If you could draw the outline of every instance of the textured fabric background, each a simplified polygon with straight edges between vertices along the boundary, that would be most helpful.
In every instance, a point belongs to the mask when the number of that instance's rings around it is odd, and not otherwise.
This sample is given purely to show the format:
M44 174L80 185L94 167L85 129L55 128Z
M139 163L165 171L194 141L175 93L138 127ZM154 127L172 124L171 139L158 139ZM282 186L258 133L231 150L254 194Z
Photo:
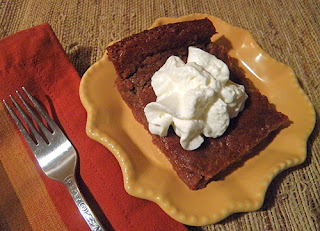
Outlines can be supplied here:
M98 1L80 1L45 0L41 1L23 0L0 0L0 39L24 29L47 22L51 25L71 61L81 76L85 70L102 56L108 43L148 28L157 17L177 17L193 13L204 13L218 17L231 24L248 30L263 49L275 59L292 67L302 87L309 97L315 107L318 121L320 110L320 46L318 41L320 37L320 0L293 1L277 0L272 1L248 0L237 0L233 1L221 0L176 0L140 1L136 0ZM319 122L315 128L309 139L307 160L301 165L283 172L272 182L266 195L266 199L262 208L256 212L236 214L215 225L200 227L189 227L190 230L320 230L320 157Z

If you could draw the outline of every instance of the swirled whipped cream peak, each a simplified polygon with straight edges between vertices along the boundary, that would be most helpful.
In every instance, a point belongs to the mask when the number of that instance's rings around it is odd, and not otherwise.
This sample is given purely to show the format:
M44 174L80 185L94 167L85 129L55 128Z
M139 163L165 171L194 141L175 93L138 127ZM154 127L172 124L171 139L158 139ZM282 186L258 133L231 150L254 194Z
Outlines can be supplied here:
M214 56L196 47L189 47L187 63L184 63L179 57L173 56L169 57L166 62L153 76L151 80L151 84L157 97L156 101L147 104L144 110L149 126L149 131L162 137L167 135L169 127L172 126L175 132L180 138L180 143L183 148L187 150L193 150L198 148L204 141L204 136L209 137L216 138L222 135L226 130L229 125L230 119L236 117L241 110L242 112L247 96L244 86L236 84L229 79L229 70L226 64Z

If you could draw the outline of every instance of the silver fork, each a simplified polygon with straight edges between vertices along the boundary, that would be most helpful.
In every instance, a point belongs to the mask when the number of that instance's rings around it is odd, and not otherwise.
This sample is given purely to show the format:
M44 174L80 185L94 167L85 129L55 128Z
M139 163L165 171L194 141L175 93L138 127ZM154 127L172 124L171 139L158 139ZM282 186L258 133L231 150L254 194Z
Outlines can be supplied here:
M90 208L80 191L76 182L75 173L75 168L77 160L77 156L76 151L71 143L57 125L39 104L23 86L22 88L34 106L47 123L50 130L45 126L28 103L27 103L17 90L16 93L35 122L40 129L42 134L36 128L30 118L27 114L11 95L9 96L14 105L29 128L32 135L31 137L28 132L14 111L4 99L3 101L10 114L29 145L44 173L51 179L61 182L66 186L78 208L91 230L100 231L105 230Z

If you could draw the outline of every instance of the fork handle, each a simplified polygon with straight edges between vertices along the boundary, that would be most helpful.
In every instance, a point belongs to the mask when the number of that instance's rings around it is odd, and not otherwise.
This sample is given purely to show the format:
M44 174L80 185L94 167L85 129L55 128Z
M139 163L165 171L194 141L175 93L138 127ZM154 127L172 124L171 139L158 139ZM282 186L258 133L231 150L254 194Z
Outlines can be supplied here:
M77 184L74 176L68 176L64 181L64 183L72 197L79 210L81 214L92 231L105 231L105 230L99 221L90 208L88 204L81 193Z

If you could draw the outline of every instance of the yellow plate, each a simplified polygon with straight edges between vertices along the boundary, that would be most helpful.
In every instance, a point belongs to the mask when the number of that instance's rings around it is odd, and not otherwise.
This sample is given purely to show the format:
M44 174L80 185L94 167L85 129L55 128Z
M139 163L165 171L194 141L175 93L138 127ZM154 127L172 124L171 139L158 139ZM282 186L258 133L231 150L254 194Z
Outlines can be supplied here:
M205 225L218 222L233 213L258 210L262 206L267 188L273 178L280 172L288 168L302 163L306 157L306 143L315 123L315 112L309 100L301 88L291 68L273 59L262 50L253 39L248 31L230 25L216 17L200 14L196 14L177 18L161 18L156 20L152 27L168 23L208 17L216 27L218 34L213 36L212 41L218 40L231 48L230 55L238 59L240 65L259 90L268 97L278 110L289 116L293 124L289 127L281 131L269 145L257 155L245 161L241 166L221 180L216 182L212 182L204 189L193 191L188 189L177 176L164 156L151 142L151 138L141 125L133 117L130 110L123 101L114 86L116 75L112 64L105 54L98 62L91 66L83 76L80 87L80 93L81 101L88 113L87 125L86 129L88 136L102 144L112 152L119 162L123 173L125 190L131 195L153 201L174 219L182 223L195 226Z

